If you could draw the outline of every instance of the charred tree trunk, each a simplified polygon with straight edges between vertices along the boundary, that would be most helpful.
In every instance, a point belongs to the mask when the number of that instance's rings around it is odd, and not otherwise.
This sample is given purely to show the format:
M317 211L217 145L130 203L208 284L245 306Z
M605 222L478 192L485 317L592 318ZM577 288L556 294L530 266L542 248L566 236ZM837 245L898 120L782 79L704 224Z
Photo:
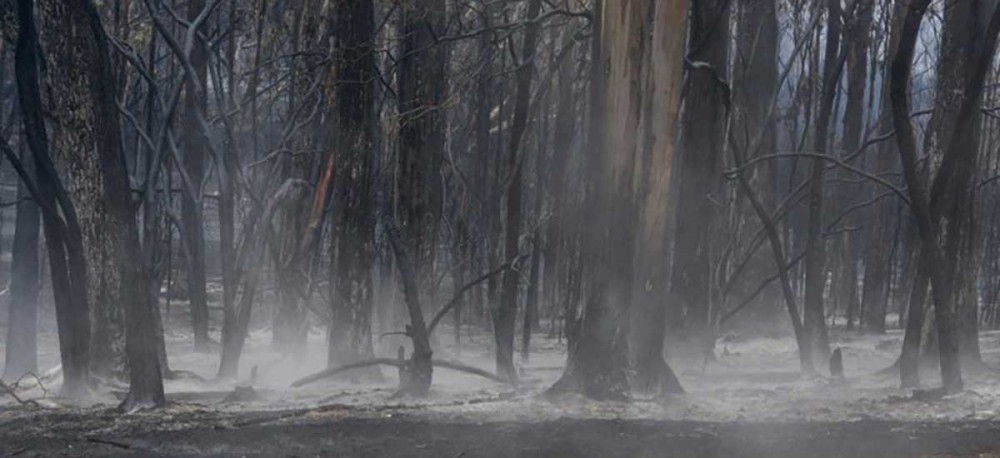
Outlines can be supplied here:
M518 256L522 214L522 175L525 153L522 144L528 121L532 74L534 70L535 49L540 27L535 18L539 15L541 0L530 0L527 11L528 23L522 45L521 61L516 72L516 86L515 102L507 160L509 173L512 173L507 191L504 249L505 258L512 259ZM497 372L503 374L511 381L517 381L517 373L513 361L513 354L515 325L519 287L519 273L515 268L505 272L503 278L501 303L494 317L494 329L496 341L496 358Z
M814 159L809 188L809 205L808 237L806 245L806 287L804 305L804 326L813 356L813 361L826 361L829 355L829 345L825 320L824 292L827 281L826 250L823 233L824 181L825 160ZM830 0L827 4L827 32L825 40L825 50L822 92L813 148L819 154L826 154L830 123L843 62L840 42L842 13L839 0Z
M987 51L995 38L987 34L987 17L997 5L996 1L970 0L945 9L940 54L937 70L937 95L935 99L935 109L928 128L927 148L929 156L943 159L931 187L931 215L945 238L941 242L951 259L948 274L954 282L951 299L956 314L960 353L974 363L980 362L976 317L978 306L975 300L962 294L964 281L961 248L971 240L972 182L978 161L980 130L978 116L968 121L958 119L965 103L981 104L982 87L974 95L968 85L980 75L975 74L977 56ZM954 160L946 159L951 154ZM982 57L992 59L992 55Z
M874 0L863 0L858 5L858 14L856 23L845 32L847 52L847 93L843 124L843 148L845 156L851 154L860 146L865 125L864 109L866 88L868 75L868 59L869 37L873 16ZM851 232L841 236L842 276L842 293L846 303L847 328L852 329L860 305L858 291L858 264L857 260L859 239L857 232ZM859 194L853 185L848 192L841 192L842 204L849 202L849 197ZM841 175L844 179L849 178L845 170ZM857 222L860 218L852 217L848 221Z
M402 279L404 296L410 319L410 336L413 343L412 367L403 391L416 396L426 395L432 377L431 362L432 353L421 306L434 295L429 293L434 287L434 263L437 244L438 223L441 212L441 181L439 176L444 144L444 117L440 110L446 89L445 46L434 40L444 32L446 12L444 0L433 0L428 2L405 2L400 5L400 35L402 42L398 79L399 142L398 173L395 191L399 215L399 234L393 248Z
M892 113L897 132L896 136L911 202L920 235L923 261L930 278L938 336L938 346L943 386L948 393L963 390L957 318L953 295L954 275L963 220L964 203L969 191L971 173L975 163L975 148L966 142L972 137L984 83L995 53L997 35L1000 31L1000 8L995 8L983 35L984 40L962 65L969 70L959 93L960 99L940 168L930 189L921 180L917 170L917 151L912 127L909 121L909 81L916 42L923 16L929 4L929 0L917 0L911 4L904 17L898 49L892 58L891 85ZM945 215L947 223L945 228L940 227L937 215Z
M569 209L566 188L566 176L572 152L573 140L576 130L576 103L574 99L573 70L569 64L561 64L558 73L558 90L551 166L547 172L551 175L546 180L546 193L549 199L550 219L545 229L544 261L541 298L554 314L562 313L557 305L568 296L569 290L559 281L566 278L567 257L565 251L567 244L567 224ZM562 46L568 46L573 38L569 29L563 31L560 39Z
M728 74L729 2L724 0L694 1L689 35L693 48L689 53L690 59L696 63L688 74L683 98L688 101L682 114L681 150L677 204L674 263L670 288L677 298L674 307L683 307L674 311L673 316L683 318L683 322L673 324L673 328L683 327L684 342L693 343L691 339L703 336L714 323L711 296L711 260L717 204L719 197L728 91L719 81Z
M23 118L26 138L34 160L35 176L21 175L22 180L30 180L35 190L32 195L43 210L43 227L49 260L53 294L56 306L56 314L63 374L63 393L70 397L81 397L88 391L90 364L90 321L87 300L86 265L83 250L81 233L74 206L60 180L52 161L43 115L43 105L39 83L40 47L34 19L34 2L30 0L18 0L17 7L19 33L15 53L15 64L18 98Z
M583 247L588 268L588 283L583 314L563 376L549 392L575 391L595 399L621 399L629 395L630 387L627 375L629 321L634 277L637 285L646 285L637 301L638 313L648 317L649 326L638 331L637 364L653 376L661 393L678 391L680 387L662 357L665 305L662 301L666 285L666 216L674 133L678 107L687 1L656 2L653 18L652 44L645 38L651 4L642 0L598 2L592 62L591 140L588 195L596 205L585 218L591 222ZM648 164L641 153L644 106L643 91L649 91L648 124L651 133ZM638 241L649 256L632 257ZM637 238L633 228L640 223L640 207L642 212L640 234ZM649 176L635 176L643 167L651 171ZM650 64L647 88L646 61Z
M111 223L110 206L104 199L105 178L98 156L91 151L99 133L93 115L94 105L88 100L90 93L89 80L81 74L81 69L67 63L77 60L82 53L90 51L67 33L70 6L60 1L38 1L38 18L40 25L40 41L45 54L45 69L43 79L47 118L51 125L50 134L53 150L67 167L65 176L68 194L72 200L80 222L83 250L87 271L87 301L90 311L90 370L94 375L108 377L125 374L125 332L123 318L124 304L118 294L125 267L115 261L118 240L104 228ZM74 29L76 36L88 33L84 28Z
M191 188L185 187L186 192L182 193L181 204L182 235L185 241L187 260L187 283L194 336L195 351L208 351L210 342L208 334L209 318L207 299L205 264L204 215L202 183L204 178L205 159L209 141L198 122L199 112L204 114L207 108L207 99L198 97L198 92L189 81L186 89L184 102L185 116L182 133L184 143L183 166L190 180ZM203 40L197 39L191 51L190 63L202 88L207 86L207 53ZM191 0L187 5L188 20L193 21L201 14L206 5L204 0Z
M340 157L335 187L335 206L338 221L336 267L335 289L329 340L328 366L352 363L374 355L371 337L371 318L373 306L372 270L375 258L374 213L374 142L375 104L374 6L371 0L338 0L334 16L336 23L332 29L336 35L337 82L333 98L337 111L338 137L333 155Z
M914 388L919 387L919 376L921 341L922 330L925 324L925 313L929 281L926 262L918 257L918 264L916 274L911 287L903 346L900 358L900 367L901 387L906 388Z
M38 301L40 282L39 245L39 236L40 214L36 203L32 200L24 184L19 181L17 196L18 200L12 254L8 331L6 343L6 353L3 380L16 380L24 374L37 371L37 337ZM20 159L29 176L34 176L34 169L30 152L23 145L20 149Z
M155 302L150 302L146 290L152 267L136 261L143 259L127 169L121 145L121 132L115 84L107 40L97 9L90 1L71 4L67 17L74 26L64 32L81 49L80 60L89 64L84 66L84 77L88 83L93 115L95 147L90 153L96 155L103 181L102 200L107 207L108 219L106 225L99 229L109 234L112 244L106 255L112 256L111 262L118 266L138 265L132 268L123 268L121 278L113 294L117 296L117 303L124 304L126 331L126 351L129 370L129 392L121 407L126 410L162 406L165 402L164 392L155 336L153 308L159 305Z
M887 304L890 265L891 259L884 255L883 249L875 249L884 245L889 237L886 230L891 206L886 203L875 203L865 213L865 254L863 258L864 271L860 309L857 316L861 322L859 327L870 333L881 334L885 332L885 319ZM875 174L885 174L891 172L895 165L894 145L887 142L877 149L875 161ZM890 34L889 52L893 52L897 46L899 31L901 20L893 19L893 30ZM891 113L883 113L880 122L880 132L893 127ZM888 106L891 102L888 95L890 91L888 78L885 78L881 106ZM897 3L893 17L903 14L905 10L902 3Z

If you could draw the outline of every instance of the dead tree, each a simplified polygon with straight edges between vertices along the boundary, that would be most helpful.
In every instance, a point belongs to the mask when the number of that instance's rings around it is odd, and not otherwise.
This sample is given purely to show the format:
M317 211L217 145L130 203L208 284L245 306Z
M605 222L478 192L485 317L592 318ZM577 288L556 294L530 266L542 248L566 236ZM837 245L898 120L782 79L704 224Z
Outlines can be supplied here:
M915 217L920 236L923 262L929 276L934 307L943 389L947 392L957 392L963 389L956 310L952 297L959 241L966 207L962 203L969 193L969 176L976 161L971 157L976 151L968 142L972 135L985 80L995 53L997 36L1000 31L1000 8L995 9L985 30L984 40L966 63L971 69L962 86L962 96L954 121L952 132L948 137L941 165L929 190L917 169L917 150L913 129L909 117L909 81L916 42L922 20L930 0L918 0L910 4L903 19L898 48L892 58L891 71L891 95L893 119L897 133L896 138L911 201L911 209ZM941 228L937 217L942 214L946 216L946 228Z
M523 138L528 124L528 114L531 92L531 81L537 52L536 48L540 27L537 17L540 11L541 0L529 0L527 15L528 24L526 28L522 45L521 62L517 63L515 103L507 159L508 170L511 176L506 194L506 218L504 246L505 256L511 257L519 252L522 214L522 174L526 147L522 147ZM517 381L517 373L513 361L514 338L520 273L509 269L503 277L501 302L494 315L494 331L496 343L496 358L497 372L502 373L512 381Z
M86 263L83 251L81 231L75 208L58 175L51 159L49 141L45 126L39 76L40 48L34 15L34 2L30 0L18 0L17 5L19 32L15 53L15 65L17 85L26 138L34 160L35 172L33 177L24 172L19 173L21 179L35 189L33 195L43 211L43 228L48 249L53 294L55 301L64 381L63 391L68 397L84 396L89 380L90 324L86 287ZM11 150L7 156L12 163L17 160Z
M830 353L825 320L824 292L827 282L826 247L823 238L824 179L826 164L822 159L814 159L809 187L808 200L809 215L805 265L806 277L803 323L814 361L825 361ZM841 46L841 22L846 17L840 8L840 0L830 0L827 4L827 22L825 44L822 89L813 146L814 151L820 154L826 154L830 123L834 101L839 84L841 71L846 59L847 46Z
M613 197L608 202L608 223L619 227L623 221L637 221L636 234L623 234L620 243L615 233L629 228L609 228L611 241L607 249L624 251L630 257L616 260L613 254L607 267L625 272L621 279L612 277L612 281L630 282L631 297L610 295L605 301L630 301L634 303L636 391L660 394L684 392L663 354L668 302L669 270L669 222L674 159L680 119L679 115L687 28L688 1L655 1L652 20L652 37L639 68L629 69L644 77L640 84L644 92L624 92L621 86L634 83L613 73L606 89L609 96L607 112L612 119L626 117L639 103L643 118L634 126L612 122L612 130L605 146L612 157L615 172L625 174L636 173L628 169L634 163L638 172L632 178L612 177L610 192ZM620 45L633 43L615 41L617 34L641 33L645 26L641 23L630 23L636 30L606 31L612 38L607 58L613 68L634 65ZM630 209L628 204L620 201L625 191L616 187L624 187L634 194L636 208ZM635 219L623 219L614 207L636 212ZM636 148L631 162L620 163L622 154L628 154L630 148ZM621 262L631 263L634 255L634 276ZM638 137L639 145L629 145L629 137ZM637 130L642 134L637 136L632 133Z
M3 380L15 380L27 373L37 371L37 337L38 303L40 280L39 245L40 216L38 207L31 197L23 182L18 182L18 199L12 255L8 331L6 342L6 353ZM34 176L33 160L28 149L21 146L19 150L19 157L26 170L27 176Z
M374 293L371 274L375 259L374 158L376 68L374 42L374 3L370 0L352 1L340 0L335 3L334 24L331 29L336 36L335 90L331 97L338 122L337 137L330 155L337 158L335 187L336 231L330 232L337 235L330 248L336 248L329 341L328 367L355 362L372 356L371 324Z
M183 160L182 165L190 181L190 189L182 194L181 205L182 234L185 243L187 260L187 283L194 336L195 350L200 351L209 351L208 323L209 319L206 287L203 192L202 185L204 178L209 139L197 120L205 116L208 99L200 88L206 87L208 53L203 39L193 40L188 59L195 75L187 75L184 102L184 117L182 131ZM194 23L206 10L206 0L192 0L187 3L187 20Z
M686 2L657 2L653 16L652 43L644 36L650 4L642 0L617 2L598 2L595 9L591 83L591 127L588 194L595 203L588 218L590 226L585 237L584 259L588 266L588 282L583 317L562 377L549 389L549 393L578 392L595 399L625 399L630 393L630 384L627 376L629 319L634 285L646 285L643 298L636 298L640 313L648 317L649 327L641 331L638 365L649 364L645 370L653 374L661 392L679 391L679 386L662 357L662 339L649 338L658 331L662 337L665 313L661 299L667 281L662 244L643 247L657 257L633 259L637 242L654 242L665 233L672 146L678 106L684 30ZM640 134L647 119L653 136L649 142L650 162L642 164ZM637 236L632 229L640 220L640 207L642 212L641 233ZM649 177L635 176L643 167L651 171ZM651 105L644 110L643 94L650 96ZM633 261L639 266L639 277L633 275Z
M858 4L857 20L844 32L845 44L847 51L847 59L845 63L847 71L846 83L847 91L843 121L843 144L844 154L849 154L860 147L865 126L865 94L868 81L869 54L871 25L873 18L874 0L860 0ZM841 276L842 288L838 291L846 302L847 328L852 329L860 305L858 290L858 250L860 243L859 232L849 232L840 237L842 262ZM859 194L857 187L851 187L849 192L840 192L843 202L847 201L846 197ZM856 214L848 219L853 223L860 220ZM840 177L847 179L844 172Z
M407 2L400 4L400 34L402 42L398 77L399 145L396 199L399 210L399 237L390 238L400 274L412 331L413 351L413 374L405 391L416 396L426 395L431 381L431 349L424 322L421 304L433 298L433 276L441 202L440 168L444 143L444 117L440 111L447 85L445 71L446 49L442 44L434 42L434 37L443 34L445 21L445 1L433 0L422 4Z
M90 317L90 355L91 372L97 376L109 377L123 373L125 366L123 309L126 304L119 302L118 290L121 282L123 266L113 261L118 245L112 234L102 229L112 222L108 206L102 198L105 184L97 155L91 154L97 135L92 113L93 107L87 100L90 94L89 82L79 69L67 64L83 52L82 46L67 33L66 17L69 6L57 1L39 1L37 17L46 70L43 74L42 84L47 121L50 125L50 141L58 163L66 165L65 181L68 193L73 202L80 222L83 250L88 272L86 286Z
M691 48L687 53L687 59L691 61L683 96L686 102L681 115L681 140L678 175L677 220L683 222L676 225L673 266L671 276L671 290L677 299L672 305L671 317L674 322L669 326L674 330L682 329L683 334L695 339L709 332L717 311L713 309L711 271L718 202L721 189L722 156L725 138L724 133L729 100L728 87L720 82L728 74L729 15L732 7L727 0L694 1L691 14L690 34Z

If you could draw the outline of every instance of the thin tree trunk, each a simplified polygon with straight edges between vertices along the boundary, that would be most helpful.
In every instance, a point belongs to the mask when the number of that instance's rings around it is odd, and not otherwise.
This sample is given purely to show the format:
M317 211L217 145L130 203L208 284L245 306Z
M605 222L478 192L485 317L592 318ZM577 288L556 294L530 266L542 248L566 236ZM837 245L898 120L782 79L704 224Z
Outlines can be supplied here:
M398 83L399 136L398 173L395 191L400 218L398 230L400 237L390 237L402 281L404 297L410 319L409 330L413 346L410 373L403 387L403 391L416 396L426 396L432 376L430 340L425 327L422 306L433 298L435 262L439 218L441 214L441 197L440 170L444 145L444 115L439 111L447 86L445 67L446 48L441 44L434 42L434 37L444 33L446 5L444 0L433 0L419 5L415 2L405 2L400 5L401 54L397 79Z
M198 124L198 111L205 113L207 100L198 98L196 90L189 83L186 89L185 100L185 119L183 125L184 152L182 165L191 181L192 188L182 194L181 203L181 217L183 234L187 248L187 283L194 336L195 351L209 351L207 291L205 267L204 216L201 187L204 175L205 160L208 139ZM196 40L190 55L190 62L196 73L200 85L204 88L207 82L207 53L202 40ZM204 0L191 0L187 6L188 20L192 21L199 16L206 5Z
M539 22L532 20L537 17L540 10L541 0L529 0L527 15L530 22L526 28L521 54L516 73L516 86L515 102L507 160L509 173L512 173L507 191L504 251L506 259L512 259L518 255L522 213L522 173L525 153L522 144L528 121L532 74L534 70L535 49L540 29ZM513 361L514 338L519 286L519 273L514 269L504 272L500 305L494 318L494 329L496 340L496 358L497 372L503 374L511 381L517 381L517 373Z
M806 247L806 288L804 306L804 326L813 356L813 361L825 361L830 353L825 319L824 292L827 281L826 250L823 234L824 180L825 161L814 158L809 189L809 207L808 237ZM825 48L823 85L813 149L820 154L826 154L830 121L834 106L834 102L844 61L841 57L840 34L841 11L840 0L830 0L827 4L828 21Z
M37 372L37 336L38 302L40 279L39 248L39 235L40 215L36 203L31 199L23 183L19 181L17 196L18 200L12 254L8 331L6 343L6 354L3 379L16 380L28 372ZM20 159L30 177L35 175L30 151L22 146L20 150Z

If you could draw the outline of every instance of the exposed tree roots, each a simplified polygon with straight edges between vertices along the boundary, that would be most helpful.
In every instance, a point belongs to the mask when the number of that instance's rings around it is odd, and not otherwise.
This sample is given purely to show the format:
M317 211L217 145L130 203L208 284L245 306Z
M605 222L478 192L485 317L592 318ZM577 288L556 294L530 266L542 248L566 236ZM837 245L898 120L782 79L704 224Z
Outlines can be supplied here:
M381 365L403 368L407 367L411 362L407 360L401 360L389 358L374 358L327 369L312 375L305 377L294 382L290 387L300 387L321 380L332 377L338 374L352 370ZM510 384L510 381L485 370L477 368L460 363L450 361L438 360L433 360L431 364L435 367L444 368L479 376L499 383Z

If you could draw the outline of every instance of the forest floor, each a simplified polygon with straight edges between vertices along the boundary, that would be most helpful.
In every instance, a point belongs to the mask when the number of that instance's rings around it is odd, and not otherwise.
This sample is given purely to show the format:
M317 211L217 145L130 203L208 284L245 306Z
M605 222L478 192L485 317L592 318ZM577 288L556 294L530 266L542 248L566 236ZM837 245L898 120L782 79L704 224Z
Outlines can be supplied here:
M800 378L793 339L789 338L746 338L731 334L718 342L714 361L672 361L687 394L660 400L638 399L628 403L594 402L575 397L547 398L541 393L559 377L565 357L564 344L537 334L529 363L522 363L522 384L516 389L474 376L436 369L430 397L422 399L395 398L396 369L382 369L382 380L346 376L293 389L289 383L325 367L324 333L317 331L310 335L307 356L294 361L272 350L267 329L251 334L241 368L241 381L213 381L219 355L193 353L189 335L176 331L167 335L172 368L188 375L166 382L169 406L161 410L121 415L112 411L125 387L116 383L104 383L86 403L70 403L51 395L58 391L58 375L42 375L45 392L35 381L22 381L20 397L38 400L39 407L17 405L9 396L0 397L0 456L416 456L453 457L552 456L1000 456L1000 373L985 369L966 376L967 391L943 398L916 400L910 391L898 389L898 372L886 371L899 353L902 336L897 330L878 337L834 330L831 344L842 349L847 381L834 382L822 377ZM435 355L489 370L493 367L488 337L481 333L463 337L463 352L448 347L453 337L445 333ZM1000 368L1000 332L982 332L981 344L986 367ZM53 335L43 338L40 366L50 369L58 364ZM253 394L235 400L231 395L236 386L253 386ZM921 372L928 387L938 382L937 372L928 367ZM383 340L385 355L397 344L392 336Z

